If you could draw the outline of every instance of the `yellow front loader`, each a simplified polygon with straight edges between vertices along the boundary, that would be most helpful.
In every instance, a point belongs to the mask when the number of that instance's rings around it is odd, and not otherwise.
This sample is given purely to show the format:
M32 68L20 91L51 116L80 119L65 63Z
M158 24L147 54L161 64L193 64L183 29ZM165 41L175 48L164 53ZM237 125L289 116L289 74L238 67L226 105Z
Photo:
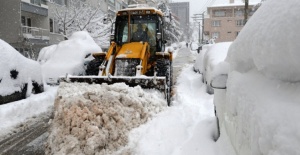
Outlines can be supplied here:
M135 86L139 85L143 88L154 88L164 92L169 106L170 104L170 95L172 84L172 52L165 52L164 25L163 15L162 12L154 8L141 7L143 8L130 8L121 10L117 12L113 35L111 37L111 44L107 52L99 53L93 53L94 60L93 60L87 65L86 76L72 76L70 75L60 79L63 81L72 82L105 83L112 84L114 83L123 82L130 86Z

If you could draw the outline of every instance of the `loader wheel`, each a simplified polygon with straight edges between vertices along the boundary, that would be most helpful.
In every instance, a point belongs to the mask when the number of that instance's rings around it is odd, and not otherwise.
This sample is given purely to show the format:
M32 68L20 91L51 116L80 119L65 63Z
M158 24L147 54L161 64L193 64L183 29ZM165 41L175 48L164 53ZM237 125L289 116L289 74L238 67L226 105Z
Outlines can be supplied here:
M88 63L86 71L86 75L98 75L99 71L99 66L102 64L103 60L103 59L94 59Z
M167 85L166 96L167 101L168 105L169 106L170 106L171 98L172 80L173 82L172 77L172 62L170 60L166 59L157 59L156 65L157 71L157 76L165 76L166 78Z

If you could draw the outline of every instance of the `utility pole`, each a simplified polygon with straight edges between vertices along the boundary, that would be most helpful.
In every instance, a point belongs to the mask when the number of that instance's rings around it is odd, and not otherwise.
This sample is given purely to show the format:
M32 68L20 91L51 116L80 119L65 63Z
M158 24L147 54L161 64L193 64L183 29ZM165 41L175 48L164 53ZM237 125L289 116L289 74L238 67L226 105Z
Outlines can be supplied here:
M192 18L195 20L193 21L199 22L199 43L202 44L203 44L204 40L204 16L205 10L203 13L199 14L194 14L194 16ZM200 39L200 32L203 32L202 33L201 42ZM200 31L200 28L202 24L202 30L203 31ZM202 20L202 23L200 21L198 20ZM201 16L202 17L199 16L200 14Z
M249 0L245 0L245 4L244 17L244 25L245 25L248 19L248 8Z

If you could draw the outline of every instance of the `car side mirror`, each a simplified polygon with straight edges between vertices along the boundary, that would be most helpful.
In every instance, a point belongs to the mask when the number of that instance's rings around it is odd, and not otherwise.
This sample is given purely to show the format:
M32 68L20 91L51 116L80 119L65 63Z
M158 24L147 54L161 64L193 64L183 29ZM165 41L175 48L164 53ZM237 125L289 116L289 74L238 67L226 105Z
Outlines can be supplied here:
M221 74L219 75L218 75L214 77L213 78L211 81L210 86L215 89L225 89L227 88L226 85L228 77L228 75L226 74Z

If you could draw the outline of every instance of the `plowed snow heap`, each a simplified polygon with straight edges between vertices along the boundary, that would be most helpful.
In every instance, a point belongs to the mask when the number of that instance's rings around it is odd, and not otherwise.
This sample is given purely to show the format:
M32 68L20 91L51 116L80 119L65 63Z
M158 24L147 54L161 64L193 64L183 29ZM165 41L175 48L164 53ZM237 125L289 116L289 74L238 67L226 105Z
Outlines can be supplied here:
M122 83L114 84L113 85L101 84L89 85L85 83L61 83L55 102L55 115L50 128L50 132L46 147L46 154L83 154L87 155L92 154L111 154L127 144L128 138L128 132L133 128L137 127L141 124L146 122L150 118L152 114L160 112L163 108L167 106L167 102L163 99L165 95L155 90L148 90L152 92L145 92L140 86L134 87L130 87ZM125 150L119 154L130 154L129 150Z

